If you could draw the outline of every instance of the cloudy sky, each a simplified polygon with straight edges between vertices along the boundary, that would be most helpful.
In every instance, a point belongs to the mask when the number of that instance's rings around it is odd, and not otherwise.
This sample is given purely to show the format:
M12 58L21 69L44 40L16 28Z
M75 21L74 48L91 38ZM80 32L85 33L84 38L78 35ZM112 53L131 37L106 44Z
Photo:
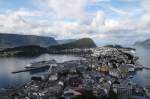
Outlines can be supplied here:
M120 44L131 44L138 40L144 40L150 38L150 0L0 0L0 32L2 33L29 34L36 35L51 36L57 39L65 39L76 38L89 37L93 39L99 45L107 43Z

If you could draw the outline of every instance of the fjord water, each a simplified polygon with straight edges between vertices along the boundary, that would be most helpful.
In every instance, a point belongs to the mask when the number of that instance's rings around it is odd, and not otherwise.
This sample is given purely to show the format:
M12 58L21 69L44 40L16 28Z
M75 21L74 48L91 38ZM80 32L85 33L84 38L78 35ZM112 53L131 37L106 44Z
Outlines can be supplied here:
M136 53L139 58L139 62L145 67L150 67L150 48L146 47L138 47L140 46L134 48L136 48ZM141 85L148 86L146 85L150 85L150 70L143 69L143 70L137 72L135 76L134 75L133 80L137 83Z
M37 61L48 60L54 59L58 62L62 62L70 60L76 60L81 58L82 57L77 57L70 55L54 55L44 54L38 57L26 58L17 58L13 57L9 58L0 58L0 88L5 88L14 87L22 84L30 80L31 75L32 76L29 72L25 72L14 74L10 73L17 70L25 69L24 68L25 66L31 62Z
M15 74L12 74L11 72L22 69L24 69L25 66L31 62L43 60L47 60L54 59L58 62L61 62L71 60L81 59L81 57L77 57L70 55L54 55L44 54L38 57L28 58L0 58L0 88L5 87L17 86L22 84L30 80L31 74L27 72ZM150 48L136 47L136 52L138 57L139 55L139 62L144 66L150 67ZM140 71L139 70L133 78L133 82L134 81L139 84L144 85L149 85L150 83L150 70L145 70Z

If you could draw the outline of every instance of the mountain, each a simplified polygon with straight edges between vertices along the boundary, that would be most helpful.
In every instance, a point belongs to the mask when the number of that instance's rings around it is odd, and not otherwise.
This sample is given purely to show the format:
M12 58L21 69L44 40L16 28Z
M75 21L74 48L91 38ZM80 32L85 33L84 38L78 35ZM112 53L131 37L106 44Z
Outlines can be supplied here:
M33 57L34 56L38 56L44 53L47 53L47 48L42 47L35 45L30 45L28 46L23 46L11 48L7 48L0 51L0 56L3 57L19 56L23 56L24 57L29 56Z
M74 39L66 39L62 40L57 40L58 44L65 44L70 43L76 40Z
M117 48L124 48L120 45L105 45L104 47Z
M16 56L19 57L17 56L24 57L29 57L38 56L45 53L52 53L56 51L59 51L57 52L62 53L61 51L65 49L81 48L91 48L96 47L96 46L92 39L88 38L84 38L82 39L76 40L70 43L60 45L56 45L48 47L41 47L37 45L32 45L22 46L10 48L8 48L0 50L0 57L12 57Z
M39 36L30 35L26 35L12 34L0 33L0 48L8 48L22 46L33 45L37 45L42 47L46 47L54 45L57 45L58 44L56 40L55 39L51 37Z
M137 50L135 48L127 47L121 46L123 45L119 45L115 44L117 45L106 45L103 47L115 48L120 49L133 50Z
M139 42L141 41L139 41L134 43L135 46L141 46L150 47L150 39L148 39L144 41Z
M66 44L56 45L49 47L50 50L62 50L67 49L80 48L91 48L96 47L96 45L92 39L88 38L81 38L83 39L79 39L72 42Z

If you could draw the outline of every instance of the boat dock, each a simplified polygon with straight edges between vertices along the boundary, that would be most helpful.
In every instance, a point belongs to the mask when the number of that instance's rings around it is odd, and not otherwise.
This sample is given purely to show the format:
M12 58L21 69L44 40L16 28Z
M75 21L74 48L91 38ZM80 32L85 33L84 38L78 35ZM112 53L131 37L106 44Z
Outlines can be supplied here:
M143 67L143 69L150 70L150 67Z
M133 68L138 69L143 69L150 70L150 65L149 67L141 66L136 66Z
M51 66L46 65L46 66L39 67L33 68L29 68L25 69L12 72L13 74L18 73L31 71L41 69L47 69Z

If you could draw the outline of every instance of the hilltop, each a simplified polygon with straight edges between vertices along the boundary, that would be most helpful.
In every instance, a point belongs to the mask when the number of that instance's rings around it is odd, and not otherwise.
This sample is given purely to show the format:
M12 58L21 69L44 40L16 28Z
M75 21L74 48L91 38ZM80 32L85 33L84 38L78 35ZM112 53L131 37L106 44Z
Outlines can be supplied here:
M96 45L92 39L88 38L81 38L83 39L79 39L69 43L65 44L57 45L49 47L50 50L62 50L67 49L80 48L92 48L96 47Z

